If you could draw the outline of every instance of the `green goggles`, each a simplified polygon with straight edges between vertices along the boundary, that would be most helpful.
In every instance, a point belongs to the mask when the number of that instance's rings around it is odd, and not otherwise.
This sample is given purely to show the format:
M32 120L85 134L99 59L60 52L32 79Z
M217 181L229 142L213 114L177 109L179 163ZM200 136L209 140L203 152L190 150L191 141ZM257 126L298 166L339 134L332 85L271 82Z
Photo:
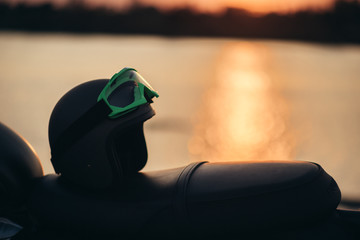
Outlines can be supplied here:
M135 69L131 68L123 68L121 71L113 75L109 82L104 88L100 94L97 100L98 102L103 100L111 110L111 112L108 116L111 118L116 118L121 116L141 105L151 102L151 99L155 97L159 97L159 95L150 85ZM123 96L122 92L122 88L129 88L133 88L133 96ZM127 97L126 101L119 99L122 97ZM129 92L127 89L127 93Z

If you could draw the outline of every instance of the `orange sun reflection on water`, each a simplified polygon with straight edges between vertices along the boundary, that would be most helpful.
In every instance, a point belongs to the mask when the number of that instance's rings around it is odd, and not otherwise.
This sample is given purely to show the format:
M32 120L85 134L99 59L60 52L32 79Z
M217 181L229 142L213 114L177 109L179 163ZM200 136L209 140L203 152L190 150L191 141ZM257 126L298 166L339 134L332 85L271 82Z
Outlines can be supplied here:
M242 42L240 43L230 43L225 46L218 59L215 71L216 75L203 97L201 109L195 119L194 132L188 144L189 151L196 160L219 161L230 161L264 159L292 159L295 145L293 134L288 125L289 109L286 103L275 90L265 70L265 65L267 60L266 47L256 44Z

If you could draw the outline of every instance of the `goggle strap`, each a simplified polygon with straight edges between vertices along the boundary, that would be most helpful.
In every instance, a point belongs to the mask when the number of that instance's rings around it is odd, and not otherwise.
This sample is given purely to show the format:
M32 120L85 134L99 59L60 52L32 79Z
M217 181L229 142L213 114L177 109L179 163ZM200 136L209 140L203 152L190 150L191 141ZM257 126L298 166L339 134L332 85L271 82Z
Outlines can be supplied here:
M60 158L65 151L83 136L87 133L102 121L112 112L104 100L100 100L80 117L63 132L57 139L51 152L52 157L51 161L52 161L56 173L61 173L61 166L59 166L61 161L53 161L54 158Z

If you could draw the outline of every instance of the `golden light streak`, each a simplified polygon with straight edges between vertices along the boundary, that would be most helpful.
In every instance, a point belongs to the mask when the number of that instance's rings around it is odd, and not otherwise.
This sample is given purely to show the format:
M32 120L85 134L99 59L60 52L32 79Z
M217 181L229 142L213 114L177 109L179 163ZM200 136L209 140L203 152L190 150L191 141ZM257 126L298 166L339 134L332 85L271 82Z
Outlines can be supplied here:
M271 81L263 69L263 65L266 60L266 48L260 45L243 42L244 43L230 43L223 50L218 60L215 81L204 94L202 106L197 116L193 135L188 144L189 151L197 160L220 161L231 161L261 159L291 159L293 155L294 143L291 131L287 128L289 111L288 107L272 86Z

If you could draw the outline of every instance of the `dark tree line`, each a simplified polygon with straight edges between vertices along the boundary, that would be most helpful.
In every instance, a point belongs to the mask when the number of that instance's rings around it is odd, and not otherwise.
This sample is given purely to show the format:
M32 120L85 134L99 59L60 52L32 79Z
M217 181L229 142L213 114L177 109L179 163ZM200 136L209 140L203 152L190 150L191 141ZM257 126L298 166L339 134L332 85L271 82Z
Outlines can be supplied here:
M0 30L19 30L24 31L90 33L155 34L167 36L200 36L223 37L257 38L288 39L337 43L360 43L360 1L353 1L337 1L331 10L321 12L303 11L290 14L270 14L262 16L255 16L242 9L230 8L221 15L216 15L196 13L188 9L180 9L167 12L163 12L151 7L134 7L127 11L117 12L106 9L87 9L79 4L73 4L59 10L48 4L37 6L19 5L11 7L4 3L0 4Z

